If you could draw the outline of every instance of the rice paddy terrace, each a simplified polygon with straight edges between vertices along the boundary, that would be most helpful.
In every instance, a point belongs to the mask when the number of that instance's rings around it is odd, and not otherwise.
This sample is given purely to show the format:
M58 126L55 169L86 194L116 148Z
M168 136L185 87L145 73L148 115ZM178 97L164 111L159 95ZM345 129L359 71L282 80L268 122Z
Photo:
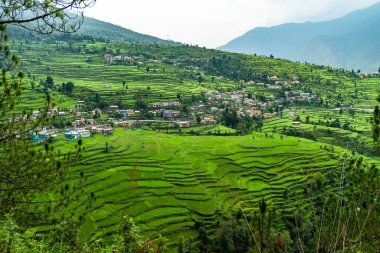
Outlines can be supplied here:
M145 68L150 59L172 58L177 55L179 59L186 57L201 59L228 58L240 68L245 68L253 72L282 76L300 76L310 81L291 89L302 91L308 90L329 102L330 108L321 104L321 108L299 105L288 108L284 112L297 111L303 126L293 126L294 117L276 117L264 121L263 133L256 133L245 136L177 136L178 129L170 129L169 134L159 133L153 131L116 129L113 135L107 137L99 135L83 140L86 150L82 159L70 172L74 184L82 171L87 179L81 187L83 196L69 207L68 213L78 217L84 210L88 195L94 192L95 200L80 231L80 240L85 241L96 239L100 232L110 235L121 228L123 215L131 216L148 239L160 233L168 239L172 248L180 235L195 239L198 235L195 225L199 222L204 223L208 231L214 232L219 216L241 207L249 212L263 196L271 207L282 207L290 212L297 206L305 205L309 199L304 192L308 185L323 175L327 182L324 186L325 193L334 191L338 172L342 167L344 150L340 147L347 148L347 139L358 151L363 143L371 149L369 120L370 114L364 111L373 107L380 82L379 78L355 79L338 71L276 59L239 55L197 48L173 47L136 47L129 45L120 45L80 42L73 45L87 49L87 53L69 51L69 43L45 43L33 42L26 45L27 50L20 52L23 57L22 69L29 73L29 78L44 81L48 75L53 76L56 86L63 82L73 81L76 85L73 94L68 96L53 89L50 93L61 108L73 108L77 100L87 99L98 92L108 104L122 104L127 107L133 106L138 98L143 98L147 103L174 100L179 96L199 95L202 91L219 89L234 89L240 84L227 78L215 81L216 76L193 65L179 69L171 63L151 64L153 70L148 73ZM127 53L131 50L140 50L148 54L141 68L136 65L107 65L104 61L102 47ZM36 84L38 92L27 87L21 109L36 107L43 103L43 87ZM234 134L235 130L222 126L200 126L182 130L182 134L203 134L218 132ZM306 132L317 132L315 141L277 134L284 127L293 127ZM263 86L248 86L249 91L269 97L280 94ZM339 119L341 123L350 122L351 130L330 127L317 123L331 121ZM334 107L337 103L354 105L357 110L354 117L348 109L342 113ZM72 145L63 140L59 140L53 144L60 149L70 149ZM199 71L204 73L204 81L200 85L194 77ZM338 81L335 87L327 81ZM124 80L128 89L122 89ZM323 76L324 82L315 81ZM285 189L290 193L285 196Z
M316 174L330 175L336 173L341 167L342 150L338 148L334 154L320 148L320 143L291 137L280 138L279 134L270 138L258 133L246 136L227 137L201 136L203 137L170 135L150 131L117 129L113 137L98 136L85 140L86 153L79 165L72 168L71 174L76 178L82 170L88 177L82 188L86 195L93 191L96 200L82 228L81 235L83 240L92 239L98 231L110 233L120 228L123 215L131 215L146 237L160 232L167 237L172 245L176 243L179 234L190 238L198 236L194 226L197 220L212 230L219 214L240 207L247 209L256 208L258 200L262 197L268 200L271 206L280 206L284 204L286 209L294 208L295 203L287 206L283 190L288 189L290 196L297 196L295 202L301 205L308 200L300 197L304 193L304 189ZM74 215L85 208L80 200L70 208ZM109 145L109 153L105 151L106 141ZM327 191L331 190L330 186L326 186Z
M211 74L210 65L197 62L197 60L208 62L214 59L230 59L231 63L222 69L226 75L231 72L260 73L265 75L292 76L300 76L309 81L305 84L293 87L292 90L308 90L320 96L331 105L338 103L353 103L360 108L372 108L378 90L379 79L352 80L347 73L343 74L337 70L321 68L311 65L295 63L286 60L249 56L193 47L175 47L134 45L92 42L88 41L69 42L15 41L13 47L18 53L22 60L21 69L34 78L37 86L40 80L45 80L47 76L53 76L57 88L61 83L71 81L75 83L74 93L71 97L75 100L82 100L91 95L99 92L106 103L121 103L127 106L132 106L137 98L141 98L150 103L176 99L178 94L185 96L198 95L203 91L221 88L228 89L234 89L238 83L228 79L216 80L215 75L223 75L223 73L217 73ZM105 64L103 54L109 51L114 52L118 51L122 54L143 55L142 62L114 65ZM247 87L253 93L267 96L278 95L275 91L267 89L261 86ZM195 76L199 73L203 74L203 81L200 86ZM181 61L182 67L175 66L175 61ZM126 82L127 89L123 91L122 82ZM68 108L73 104L67 103L61 105ZM146 72L146 66L150 66L150 73ZM159 59L158 63L152 62L151 59ZM164 59L170 59L170 63L166 63ZM334 85L325 82L338 82ZM237 68L231 71L228 67ZM110 85L105 89L104 84Z
M235 83L228 81L221 81L217 83L211 83L211 77L205 79L201 86L196 79L183 76L176 68L171 65L165 64L150 64L152 70L147 74L145 66L123 65L108 65L104 63L103 53L98 52L85 54L70 52L63 50L57 43L49 44L31 43L26 50L21 53L23 61L21 69L28 73L36 79L36 88L43 89L38 84L39 80L45 80L47 76L53 76L56 87L58 87L64 82L73 81L76 87L72 96L73 100L84 99L96 93L101 94L104 101L111 104L118 103L122 103L128 106L133 106L137 98L141 98L150 103L166 101L177 99L177 95L188 97L192 95L198 95L203 91L212 90L221 85L226 88L231 87L235 87ZM73 103L59 103L62 108L71 108ZM126 82L126 89L124 92L122 82ZM94 50L102 45L93 44ZM28 84L26 89L31 89Z

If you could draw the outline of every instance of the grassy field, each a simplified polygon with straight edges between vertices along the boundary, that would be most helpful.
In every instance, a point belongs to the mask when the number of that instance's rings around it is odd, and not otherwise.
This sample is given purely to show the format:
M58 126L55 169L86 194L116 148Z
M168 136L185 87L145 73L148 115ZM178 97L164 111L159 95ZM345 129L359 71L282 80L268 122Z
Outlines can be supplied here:
M152 71L147 73L145 67L118 65L110 65L104 64L104 60L102 54L82 54L64 51L60 51L56 44L43 46L39 44L31 44L29 50L22 53L23 58L22 69L29 73L36 79L37 87L39 80L45 80L48 75L54 78L55 85L59 87L61 83L72 81L76 87L74 96L78 98L84 98L90 94L99 93L103 97L106 102L113 103L121 102L128 106L133 106L137 96L144 99L148 103L152 103L166 101L171 101L177 99L177 95L188 97L192 95L198 95L203 91L212 90L221 86L225 88L231 87L235 87L234 83L227 80L211 83L211 77L207 77L201 86L194 78L183 77L175 67L167 64L156 64L152 67ZM123 91L123 81L126 82L127 90ZM67 108L72 104L61 104ZM105 89L104 84L110 85ZM93 61L87 61L90 57ZM58 52L59 57L55 56Z
M286 130L292 129L302 133L308 133L308 136L312 136L314 140L331 145L337 145L368 156L376 156L373 152L374 148L373 141L371 134L371 129L370 120L373 114L361 112L356 110L354 114L350 114L348 109L342 111L342 114L339 109L326 109L304 108L293 108L301 121L301 125L294 125L293 122L296 121L296 117L290 117L286 112L282 118L278 117L266 120L262 131L265 133L286 133ZM333 122L337 120L340 122L340 127L326 125L327 122ZM343 125L348 123L349 128L344 130ZM306 121L308 117L309 122Z
M280 134L267 139L263 133L256 133L246 136L216 137L206 137L169 135L152 131L117 129L113 136L107 137L100 135L84 140L86 150L83 159L71 171L72 177L76 179L82 170L88 178L82 188L87 197L90 192L94 192L96 200L83 225L81 235L83 240L92 239L100 231L110 233L120 229L121 218L127 214L133 218L147 237L161 233L167 237L171 245L175 243L179 234L189 237L196 237L197 233L194 226L197 221L202 222L213 231L218 214L242 207L248 210L256 206L258 200L262 197L266 198L272 207L284 205L290 212L297 202L300 206L307 201L306 197L300 198L304 193L304 189L316 174L331 175L337 172L341 166L343 150L336 148L334 153L321 149L321 143L290 137L280 138ZM86 196L69 208L74 215L84 208L81 201L86 201ZM68 144L63 140L55 144L68 149L74 144ZM284 189L289 190L292 204L284 199ZM105 151L106 142L109 142L109 153ZM331 185L326 187L327 191L333 189Z
M86 150L82 159L70 172L73 185L78 181L80 172L84 172L87 179L81 187L82 197L70 205L68 212L75 217L83 211L88 195L94 192L95 200L87 215L80 232L80 239L84 241L96 239L100 232L110 236L120 228L123 215L130 215L148 239L160 233L167 237L172 248L180 235L189 238L197 238L196 223L203 223L210 231L214 231L220 216L240 207L250 212L263 196L271 206L282 207L290 213L295 207L307 204L308 196L304 194L307 186L321 176L328 182L324 187L326 195L336 189L336 175L342 166L342 158L346 148L366 155L373 149L369 121L371 114L360 110L373 108L376 96L380 91L378 78L368 78L361 80L351 77L349 72L296 63L284 60L233 54L193 47L138 46L134 45L81 42L71 44L29 42L22 47L19 41L14 47L24 48L19 52L23 60L21 67L28 75L20 110L40 107L44 100L43 86L38 84L49 76L53 76L56 88L62 83L71 81L75 83L74 93L69 96L54 89L49 91L58 106L66 109L73 108L78 100L90 100L98 93L107 104L121 104L128 108L133 107L137 99L144 99L148 104L175 100L179 97L190 97L209 90L236 90L242 82L228 78L216 78L222 75L233 76L239 73L252 73L251 77L276 75L293 80L299 78L305 81L288 89L295 92L309 92L320 97L323 101L320 105L300 104L286 106L283 118L277 117L265 120L261 133L255 133L244 136L204 136L218 133L234 135L236 130L220 125L212 126L199 126L181 129L183 136L179 135L179 129L162 129L160 133L154 131L118 129L109 137L99 135L83 140ZM145 56L143 65L106 65L102 56L105 52L118 50L126 54ZM256 96L261 95L271 100L271 96L283 99L285 90L276 91L257 85L246 88ZM283 128L292 128L315 135L315 141L283 135ZM53 146L67 151L73 148L73 143L69 143L60 136ZM324 125L338 119L342 124L349 122L350 130ZM206 64L211 61L221 61L224 74ZM286 115L291 111L295 111L304 125L294 126L295 117ZM349 104L355 108L355 113L346 107L340 114L339 106ZM194 76L202 72L204 80L200 85ZM173 65L179 58L185 66L180 67ZM36 89L31 90L30 80L36 81ZM152 59L161 59L162 63L147 63ZM379 163L379 157L374 157L370 162ZM145 129L156 129L157 125L152 124ZM128 89L122 90L124 80ZM150 72L145 71L148 64L151 68ZM68 47L79 48L75 52ZM290 196L283 195L287 189Z
M297 77L308 80L299 85L293 85L292 91L308 91L321 97L330 107L339 104L352 104L360 108L372 108L377 95L380 91L378 78L367 78L362 80L352 77L346 72L342 73L338 71L307 64L294 63L286 60L250 56L192 47L178 47L134 45L88 42L66 43L44 43L34 41L30 42L16 42L13 47L19 50L22 61L21 69L34 78L37 86L40 80L45 80L47 76L53 76L57 88L62 83L72 81L76 86L73 96L77 99L84 99L90 94L99 93L108 103L121 103L131 107L138 96L150 103L177 99L177 95L188 97L192 95L199 95L202 91L213 90L218 88L235 89L239 80L232 81L228 76L233 72L258 73L264 76L275 75L288 78ZM106 52L124 54L143 56L140 63L113 65L106 64L102 55ZM257 95L272 96L277 97L279 92L259 86L247 88ZM216 71L207 64L213 59L228 59L226 69ZM199 72L203 74L203 81L201 85L197 82L196 76ZM228 74L223 80L215 79L217 75L222 75ZM123 91L122 81L126 82L127 90ZM160 63L151 63L152 59L160 60ZM177 61L182 62L180 67L174 66ZM146 72L146 66L150 66L150 73ZM109 84L110 88L104 88L103 84ZM67 106L72 104L63 104Z

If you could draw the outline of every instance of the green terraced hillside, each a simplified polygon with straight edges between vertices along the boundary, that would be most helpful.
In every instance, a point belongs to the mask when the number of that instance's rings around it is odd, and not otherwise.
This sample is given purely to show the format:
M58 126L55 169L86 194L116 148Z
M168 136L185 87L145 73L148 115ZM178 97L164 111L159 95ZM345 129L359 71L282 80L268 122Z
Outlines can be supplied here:
M212 230L219 214L223 211L228 212L240 206L247 209L252 208L262 196L268 199L270 204L278 206L285 204L285 208L289 208L283 194L285 189L290 190L290 198L297 197L292 207L297 203L301 205L307 202L307 198L300 198L304 193L305 186L316 174L333 175L341 168L341 158L342 150L338 149L333 154L321 149L319 143L291 137L280 138L279 134L270 138L258 133L246 136L230 137L196 137L169 135L148 131L118 129L112 137L106 137L98 135L91 139L85 139L86 152L80 164L71 169L71 174L77 178L82 170L88 178L83 187L84 193L94 192L96 200L82 228L81 236L83 240L91 239L99 231L110 233L119 229L121 218L127 214L133 218L146 236L161 233L168 238L170 244L176 243L179 234L189 237L196 237L197 233L194 227L196 221L203 222ZM70 208L74 215L84 208L79 201ZM105 152L105 142L109 144L109 153ZM327 192L331 186L326 186Z
M148 104L159 102L194 98L193 104L198 104L203 91L238 92L244 89L257 97L259 102L271 101L281 105L282 112L263 121L262 133L226 137L206 136L215 133L238 135L238 130L222 125L219 117L218 124L206 126L198 124L189 128L160 128L167 134L141 130L134 131L116 128L113 135L107 137L99 135L84 140L86 149L83 158L70 172L73 186L78 180L82 171L87 179L81 187L81 197L69 206L66 214L79 217L86 207L88 196L94 193L95 200L80 228L80 241L86 242L113 236L115 231L120 231L123 215L132 216L146 238L153 238L159 233L166 237L173 250L180 234L187 239L198 237L197 224L203 223L213 238L219 221L228 213L241 207L249 213L263 196L271 207L281 208L290 214L298 206L308 206L309 198L304 189L321 177L326 180L322 194L327 194L337 189L338 174L342 167L343 148L349 149L349 154L374 155L370 131L369 119L379 88L380 79L376 75L361 79L359 75L347 71L277 59L228 53L195 47L181 46L175 47L152 45L137 45L70 40L53 42L17 41L12 46L22 57L21 68L29 78L24 82L26 89L19 109L35 108L43 104L44 85L47 75L54 78L54 87L47 90L57 104L67 112L81 100L90 105L96 97L100 97L104 108L116 104L123 108L135 108L137 100L143 100ZM319 102L310 103L303 101L292 103L286 100L285 92L308 92L320 98ZM271 89L262 83L276 84L268 79L273 74L288 81L299 80L298 84L277 89ZM126 55L138 58L133 61L115 64L107 63L104 57L106 53ZM313 140L293 137L283 131L283 127L296 129L313 135ZM59 149L71 150L72 145L63 140L62 132L53 145ZM73 82L76 86L70 95L58 90L63 82ZM197 113L209 113L189 109L185 117L195 122ZM76 116L70 115L63 118L68 129ZM303 125L294 126L295 116L289 116L290 111L296 113ZM341 127L332 127L324 125L339 118ZM157 129L160 123L141 126L146 129ZM109 124L109 118L106 113L100 120L102 124ZM259 108L264 112L273 112L277 109L275 105L270 108ZM52 225L48 221L41 229L50 229ZM221 101L215 104L220 109L226 109ZM33 79L36 86L33 91L30 84ZM342 129L345 122L352 128ZM248 80L254 80L255 85L248 85ZM203 82L196 80L201 74ZM232 106L239 107L241 103Z

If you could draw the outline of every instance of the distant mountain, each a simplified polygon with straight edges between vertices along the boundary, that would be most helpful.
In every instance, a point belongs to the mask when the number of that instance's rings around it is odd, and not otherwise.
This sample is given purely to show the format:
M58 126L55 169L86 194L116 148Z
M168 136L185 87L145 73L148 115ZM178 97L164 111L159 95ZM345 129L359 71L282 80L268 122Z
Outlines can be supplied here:
M148 35L138 33L129 29L124 28L120 26L105 22L101 21L91 18L85 17L84 22L78 31L73 36L82 35L89 36L102 39L113 42L120 41L129 43L140 44L150 44L173 45L181 45L181 43L176 42L162 39ZM40 35L26 31L25 29L20 28L16 26L10 26L8 32L14 36L12 37L23 37L27 36L40 38Z
M376 72L380 66L380 2L365 9L356 11L341 18L322 22L292 23L266 28L256 28L248 32L244 35L219 48L226 51L262 55L270 55L295 61L307 62L334 66L349 69L358 69L369 72Z
M154 44L154 43L166 45L181 45L178 43L171 41L160 39L156 37L135 32L131 30L109 23L86 17L82 26L78 32L78 34L89 35L94 37L98 37L113 41L123 41L132 43L149 44Z

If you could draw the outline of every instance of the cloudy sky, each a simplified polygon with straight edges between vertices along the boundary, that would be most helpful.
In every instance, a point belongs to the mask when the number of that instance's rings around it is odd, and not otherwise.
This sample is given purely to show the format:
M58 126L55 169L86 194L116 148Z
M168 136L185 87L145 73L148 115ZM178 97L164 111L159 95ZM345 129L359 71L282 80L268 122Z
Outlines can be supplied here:
M152 35L162 38L213 48L223 45L232 39L243 34L249 30L259 26L271 26L289 22L317 21L331 19L342 16L354 10L363 8L380 1L380 0L97 0L95 6L85 11L87 16L120 25L138 32Z

